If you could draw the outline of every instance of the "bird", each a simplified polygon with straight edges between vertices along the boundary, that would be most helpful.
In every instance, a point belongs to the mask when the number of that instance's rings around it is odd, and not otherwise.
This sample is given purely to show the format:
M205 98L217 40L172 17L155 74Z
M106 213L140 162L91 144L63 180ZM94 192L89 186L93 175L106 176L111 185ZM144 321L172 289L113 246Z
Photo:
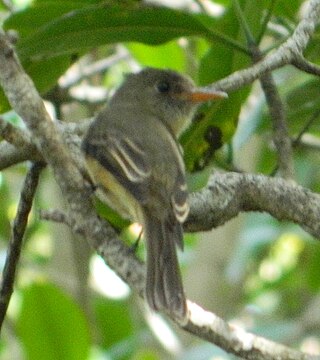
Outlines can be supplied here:
M83 139L81 147L84 154L87 170L97 190L97 196L124 217L141 224L146 245L146 274L145 297L152 311L163 311L180 321L185 321L187 314L186 298L178 262L176 247L183 249L183 224L189 213L188 193L182 149L178 142L179 135L188 127L199 104L208 101L227 97L226 92L197 88L190 78L172 70L166 69L144 68L140 72L128 74L123 83L114 94L106 106L97 114Z

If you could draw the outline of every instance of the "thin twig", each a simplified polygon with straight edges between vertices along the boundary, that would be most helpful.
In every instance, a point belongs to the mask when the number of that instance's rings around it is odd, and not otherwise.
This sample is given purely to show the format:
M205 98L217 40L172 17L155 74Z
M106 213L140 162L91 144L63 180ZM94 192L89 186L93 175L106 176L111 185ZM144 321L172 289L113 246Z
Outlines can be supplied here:
M256 40L258 45L259 44L260 44L263 37L265 33L267 26L269 22L274 9L275 3L276 5L277 0L271 0L266 16L263 19L261 26L260 31L258 35Z
M17 148L13 145L5 141L0 142L0 171L5 169L9 167L28 160L35 161L39 161L42 159L36 148L32 145L20 148Z
M285 178L292 178L294 173L293 158L291 143L286 118L286 114L284 106L273 78L272 73L269 71L261 75L260 80L262 88L264 92L269 109L273 127L273 137L278 155L278 164L277 168L280 170L280 174ZM234 7L239 19L240 24L245 34L248 47L251 51L251 56L254 63L260 62L263 58L262 54L255 40L241 8L238 0L233 0Z
M61 223L71 226L71 224L70 220L68 216L65 212L62 211L57 209L52 209L54 210L40 210L39 215L39 216L41 220L50 221L57 223Z
M309 8L304 18L300 22L293 33L278 49L271 53L260 61L249 68L237 71L227 77L207 86L210 89L216 89L228 92L237 90L259 78L263 74L284 66L291 63L297 55L302 54L307 46L319 20L320 12L320 0L311 0L308 4Z
M260 79L262 88L264 92L269 109L273 127L273 140L277 150L278 158L278 169L281 176L285 178L289 179L294 177L294 169L292 147L291 139L290 139L285 109L271 73L266 73Z
M0 290L0 331L9 305L12 294L18 262L20 257L23 239L27 225L29 214L31 210L32 204L38 184L40 174L44 164L39 162L33 164L28 172L23 185L17 212L12 228L11 237L8 250L5 264L2 276L2 280Z
M238 18L238 20L245 35L246 40L249 48L249 50L251 46L256 43L255 39L248 23L238 0L233 0L232 3Z
M311 126L314 122L316 120L317 120L320 115L320 109L319 109L317 110L316 110L305 124L297 136L292 142L292 146L294 147L298 145L299 145L300 142L302 137Z
M319 66L308 61L302 56L295 56L291 62L292 65L301 70L307 73L314 75L320 76L320 66Z
M6 140L10 143L18 148L25 146L29 146L31 142L31 138L27 130L23 130L20 128L16 127L9 122L5 120L0 115L0 135Z
M310 150L320 151L320 139L316 136L309 134L303 134L301 139L300 140L298 146Z
M10 0L2 0L3 5L11 12L14 12L15 11L15 7L12 1Z
M200 10L202 13L206 13L206 9L204 5L201 0L194 0L194 1L198 6Z
M64 89L68 89L73 86L85 79L94 75L104 72L112 66L121 61L128 59L130 55L128 51L123 47L118 47L116 53L108 57L83 67L78 63L74 64L66 73L66 74L61 77L59 81L59 85Z

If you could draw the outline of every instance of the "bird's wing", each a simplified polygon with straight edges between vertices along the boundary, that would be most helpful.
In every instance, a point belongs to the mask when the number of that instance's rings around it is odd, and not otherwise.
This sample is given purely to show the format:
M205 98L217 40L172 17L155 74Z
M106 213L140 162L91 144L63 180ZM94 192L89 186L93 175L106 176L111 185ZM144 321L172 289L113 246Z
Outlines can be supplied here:
M121 133L116 131L112 131L102 137L91 140L84 143L83 148L86 154L90 156L100 163L105 169L115 177L117 181L133 195L139 202L144 203L147 199L148 183L150 179L151 169L147 156L141 146Z
M169 140L173 151L172 156L176 157L177 169L177 173L175 181L173 186L171 198L171 202L174 214L179 223L183 223L186 219L189 213L188 195L188 191L186 182L185 177L185 168L183 160L183 150L181 146L175 139L171 132L172 131L168 131L170 135Z
M181 232L182 230L181 224L185 221L189 213L188 195L187 186L185 180L184 172L179 172L178 176L177 176L173 192L171 196L171 203L175 220L176 221L169 221L175 228ZM176 236L175 239L176 244L182 251L184 246L183 239L182 235L180 236Z
M176 179L176 181L171 199L171 201L174 213L177 220L181 223L183 223L186 219L188 215L189 211L188 196L187 186L186 184L184 175L181 173L179 173Z

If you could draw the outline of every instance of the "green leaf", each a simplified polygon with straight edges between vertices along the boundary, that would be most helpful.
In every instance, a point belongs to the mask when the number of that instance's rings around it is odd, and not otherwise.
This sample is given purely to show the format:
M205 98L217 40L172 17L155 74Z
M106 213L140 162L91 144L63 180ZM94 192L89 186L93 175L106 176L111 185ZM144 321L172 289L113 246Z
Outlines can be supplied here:
M71 5L75 7L86 6L90 5L91 4L98 4L106 0L68 0L67 3ZM40 4L49 5L53 3L55 4L59 4L63 7L66 3L66 1L64 0L33 0L33 4L36 5Z
M229 142L235 131L242 104L250 92L250 87L245 87L235 93L229 94L229 98L223 101L215 102L210 106L203 107L200 111L201 119L193 124L191 128L184 134L181 140L184 148L186 166L189 171L193 171L200 170L204 167L211 161L215 151L225 143ZM235 50L228 47L221 43L217 43L210 48L206 55L202 58L199 69L199 81L200 85L206 85L224 77L237 70L241 69L250 65L251 61L249 57ZM240 28L238 20L233 8L230 8L222 18L218 22L215 28L218 32L223 31L230 38L244 40L244 34ZM247 19L249 27L254 35L259 34L259 21L264 8L260 2L242 1L241 4L243 12Z
M257 132L263 118L263 112L265 108L265 99L263 95L260 95L257 100L247 111L245 119L238 124L236 132L232 139L233 150L238 151L242 146L246 144L253 134Z
M184 72L186 71L186 58L184 49L175 41L171 41L165 44L156 46L149 46L144 44L136 43L131 43L127 44L127 47L133 56L141 65L159 68L169 68L177 71Z
M205 25L214 23L214 19L210 17L189 14L166 8L149 8L99 5L75 10L67 13L45 24L28 37L20 39L17 44L17 49L22 60L56 56L60 54L68 54L86 50L109 43L136 41L152 45L157 45L182 36L201 36L211 38L216 35Z
M53 58L45 59L41 61L37 61L29 62L23 64L25 70L32 79L36 87L40 94L44 94L50 90L54 86L61 75L69 68L71 64L73 59L70 55L63 55ZM0 87L0 114L10 110L10 105L2 89Z
M119 230L121 230L129 226L131 222L128 220L121 217L116 211L111 208L106 204L97 198L94 199L95 207L99 215L104 218L114 227Z
M295 136L300 133L311 118L319 112L320 108L319 88L320 82L318 79L311 78L307 75L296 74L296 76L292 75L289 79L284 72L285 80L281 85L281 96L285 99L286 109L286 113L288 121L289 131L291 135ZM318 116L313 119L313 121L305 132L318 136L320 135L319 116ZM264 131L271 126L268 112L264 111L262 120L260 123L259 132Z
M87 5L82 1L38 1L37 3L23 10L16 12L12 13L12 15L8 17L4 23L4 30L15 29L19 34L19 38L24 38L36 32L40 28L44 26L60 16L85 5Z
M319 111L320 107L319 89L320 83L319 79L308 78L308 80L301 83L294 87L290 89L286 95L287 114L289 121L290 126L290 130L295 132L300 132L306 123L312 116L316 111ZM315 131L319 134L320 130L319 121L316 119L308 130L308 132L315 132Z
M71 66L73 58L69 55L64 55L53 58L45 59L39 62L37 61L29 63L24 66L25 70L30 76L33 80L36 85L38 91L43 94L50 90L56 83L59 77Z
M11 204L12 206L12 199L10 199L10 185L7 180L4 176L2 172L0 175L0 196L1 200L0 205L0 211L2 215L0 218L0 237L2 240L5 239L10 239L10 234L11 230L10 221L8 214L8 210L10 206Z
M42 1L38 4L36 4L21 11L13 13L10 17L7 18L4 24L4 29L15 29L19 34L19 38L22 39L30 36L43 26L54 19L64 14L81 6L88 5L83 1L78 1L62 2L64 1ZM70 55L62 55L58 56L55 56L49 59L44 59L33 61L25 60L23 63L24 68L33 80L39 92L43 94L52 88L56 84L57 80L68 68L71 65L72 59ZM0 113L10 110L10 106L2 90L0 88Z
M16 48L23 66L33 79L39 91L43 93L49 90L69 66L74 56L80 55L94 47L124 41L135 41L148 44L159 45L181 36L196 35L212 38L216 38L213 30L208 28L213 26L215 20L208 16L194 15L164 8L143 8L129 4L121 6L96 5L84 6L89 4L84 1L61 2L42 1L22 11L13 14L6 20L4 25L5 29L15 29L20 35ZM182 51L173 43L158 49L159 58L158 65L169 49L172 56L170 60L174 68L179 68L183 66L184 59ZM142 50L132 44L133 52L140 58L151 65L152 61L142 54ZM9 107L4 95L0 95L1 112L6 111ZM153 62L153 66L157 65Z
M308 248L306 249L308 257L308 266L301 266L303 269L305 277L304 279L307 279L307 283L310 288L311 289L316 292L318 292L320 288L320 281L319 276L320 266L319 259L320 253L320 249L317 243L313 242L315 243L310 243L308 244ZM304 257L307 258L307 256Z
M102 345L104 348L108 348L134 335L134 331L133 326L132 319L129 311L128 304L122 301L115 301L99 297L95 299L94 308L98 326L102 337Z
M301 7L304 2L304 0L289 0L291 1L283 0L278 0L276 5L275 8L275 14L279 16L281 16L285 18L289 18L292 20L296 20L297 18L299 8Z
M33 284L22 291L22 307L20 315L18 319L17 329L25 349L26 359L35 360L88 360L90 340L88 327L84 315L78 306L58 288L48 283L42 284Z

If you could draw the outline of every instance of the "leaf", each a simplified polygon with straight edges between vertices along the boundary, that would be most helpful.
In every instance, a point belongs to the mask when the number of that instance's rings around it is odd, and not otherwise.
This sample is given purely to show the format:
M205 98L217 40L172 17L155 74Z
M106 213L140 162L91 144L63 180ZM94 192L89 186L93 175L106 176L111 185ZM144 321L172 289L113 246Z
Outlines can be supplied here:
M19 34L19 38L21 39L31 35L42 26L65 13L81 6L83 7L86 3L78 0L78 1L63 2L61 1L41 1L41 3L36 4L21 11L13 13L10 17L7 18L4 24L4 29L15 29ZM24 61L23 64L24 68L34 81L39 92L43 94L51 89L56 84L57 80L68 68L72 61L70 54L69 55L55 56L49 59L43 59L35 61ZM0 88L0 114L10 109L10 106L2 90Z
M20 39L17 44L17 49L22 60L56 56L60 54L71 54L86 50L109 43L136 41L151 45L157 45L182 36L202 36L212 38L213 32L203 24L212 23L213 19L209 17L190 14L166 8L110 6L104 4L78 9L64 14L45 24L28 37Z
M189 131L184 134L181 140L184 148L186 166L189 171L193 171L200 170L204 167L211 161L215 151L225 143L229 142L235 131L242 104L249 94L250 88L246 87L234 93L230 94L227 100L216 102L211 105L202 108L202 119L193 124ZM199 84L206 85L224 77L235 71L250 65L251 61L249 57L233 49L228 48L222 43L217 43L210 48L206 55L202 58L199 70ZM240 27L234 8L230 8L220 20L215 27L216 32L222 32L231 38L244 40L244 35ZM254 35L259 34L259 22L264 8L262 2L241 1L241 5L249 26ZM210 136L213 131L214 136Z
M185 72L186 68L186 60L185 53L181 46L175 41L171 41L165 44L156 46L149 46L144 44L136 43L131 43L127 44L127 47L133 56L141 65L146 66L161 68L169 68L181 72Z
M304 2L304 0L290 0L289 2L286 0L278 0L275 7L275 11L274 11L276 15L281 16L285 18L289 18L292 20L296 20L299 8L301 7Z
M253 134L256 133L261 123L263 116L263 111L265 108L265 99L263 95L260 95L257 99L255 103L252 104L246 113L245 119L238 124L236 132L232 139L233 151L239 151L240 148L247 143Z
M19 38L24 38L36 32L40 28L66 13L84 6L86 4L82 1L40 1L42 2L37 1L37 3L20 11L12 13L4 22L4 30L15 29L19 34Z
M133 325L129 309L126 303L122 301L115 301L99 297L95 299L94 308L97 322L102 338L102 345L104 348L108 348L134 335Z
M16 48L23 66L33 79L39 91L43 93L49 90L66 70L72 61L73 57L80 55L94 47L112 43L134 41L142 43L156 45L164 43L181 36L198 35L212 39L218 37L208 28L214 24L214 19L208 16L190 14L166 8L146 7L133 6L129 4L121 6L109 6L105 4L98 4L87 6L88 2L78 0L70 2L56 1L38 1L31 7L16 13L7 18L4 24L5 29L15 29L20 35ZM182 65L183 59L177 46L168 45L172 52L173 58L177 67ZM1 113L10 108L3 94L0 94ZM162 59L167 50L162 47Z
M10 239L10 234L11 230L10 221L8 214L8 210L11 205L12 205L12 201L10 198L10 184L9 184L7 179L3 176L3 172L0 175L0 196L1 200L0 205L0 211L2 215L0 218L0 235L1 239Z
M54 58L50 58L39 62L37 61L26 64L25 67L26 72L30 75L36 85L38 91L43 94L50 90L56 83L59 77L71 66L72 62L72 57L69 55L62 55Z
M35 360L88 360L90 340L89 335L89 330L84 315L77 305L58 288L48 283L42 284L33 284L23 290L22 310L18 319L17 328L26 353L26 359Z
M298 132L302 129L304 125L312 116L316 112L320 110L320 106L319 89L320 83L319 79L308 78L308 80L303 82L292 88L290 88L286 95L286 102L288 114L287 114L290 126L291 131ZM312 125L308 131L317 131L319 135L320 130L319 121L315 120Z
M108 205L101 201L97 198L95 198L95 207L99 215L104 218L114 227L118 230L121 230L129 226L131 222L128 220L121 217L115 210L111 209Z
M29 62L23 64L25 70L32 79L36 87L40 94L44 94L50 90L56 83L59 78L70 66L72 62L72 57L69 55L63 55L53 58L45 59L41 61L37 61ZM0 89L0 113L4 113L10 109L10 105L1 87Z
M290 134L294 136L301 132L309 120L319 112L320 108L320 103L319 90L320 82L318 79L310 78L311 76L298 74L295 76L291 75L290 78L285 73L281 85L281 94L286 105L286 112ZM316 116L306 132L318 136L320 133L319 116ZM263 115L263 118L260 124L259 131L264 131L270 127L269 113L266 110Z

